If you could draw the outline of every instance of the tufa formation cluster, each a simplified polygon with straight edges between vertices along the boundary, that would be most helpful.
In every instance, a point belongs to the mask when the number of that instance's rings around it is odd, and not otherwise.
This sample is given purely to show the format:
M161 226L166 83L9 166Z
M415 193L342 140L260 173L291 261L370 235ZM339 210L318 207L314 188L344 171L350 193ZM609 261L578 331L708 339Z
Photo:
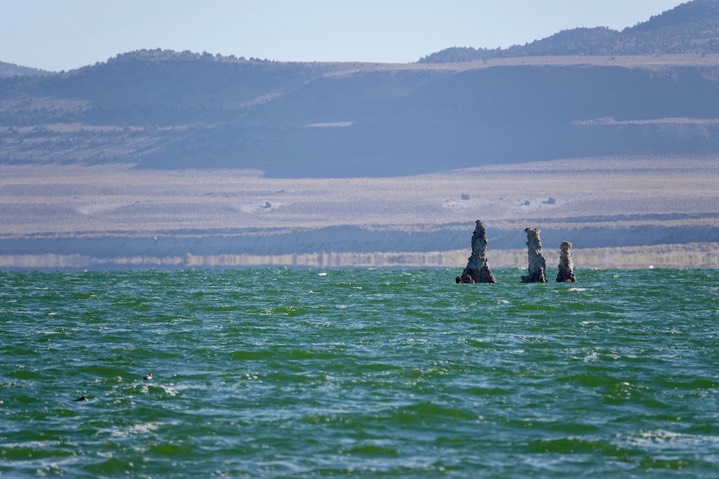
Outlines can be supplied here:
M484 226L480 220L476 220L476 225L472 237L472 252L467 265L460 276L455 277L456 283L495 283L496 279L488 267L486 253L487 246L486 231ZM528 274L521 277L522 283L547 282L546 273L546 261L543 254L539 228L526 228L528 253ZM573 261L571 255L572 243L563 240L560 247L560 257L559 270L556 280L558 282L576 282Z

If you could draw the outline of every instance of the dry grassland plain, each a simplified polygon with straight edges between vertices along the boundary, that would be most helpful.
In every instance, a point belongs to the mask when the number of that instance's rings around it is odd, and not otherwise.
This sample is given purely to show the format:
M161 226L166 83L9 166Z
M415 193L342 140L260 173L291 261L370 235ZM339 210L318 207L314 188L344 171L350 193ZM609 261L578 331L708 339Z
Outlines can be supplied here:
M520 267L526 264L526 253L521 248L493 249L493 230L516 230L519 237L527 226L578 231L599 227L628 231L642 227L698 227L719 232L719 164L716 158L678 158L606 157L491 166L410 177L325 179L272 179L251 171L212 170L147 171L125 166L0 166L0 268L190 267L290 265L304 267L363 266L423 266L462 267L466 262L475 219L482 219L488 231L491 267ZM583 248L575 242L574 256L578 267L719 267L719 237L708 236L672 243L639 246ZM270 254L238 249L204 254L187 249L184 255L154 249L152 254L134 252L107 238L198 239L207 236L237 236L277 242L278 233L285 250ZM418 233L451 229L467 238L464 250L439 244L426 251L403 250L404 245L390 242L374 251L337 249L332 246L350 241L345 227L356 227L377 233ZM105 252L101 256L60 248L55 251L35 251L21 246L36 238L59 240L61 246L101 238L116 254ZM317 236L304 236L303 244L292 245L294 232L318 231ZM549 264L555 264L555 245L544 244Z

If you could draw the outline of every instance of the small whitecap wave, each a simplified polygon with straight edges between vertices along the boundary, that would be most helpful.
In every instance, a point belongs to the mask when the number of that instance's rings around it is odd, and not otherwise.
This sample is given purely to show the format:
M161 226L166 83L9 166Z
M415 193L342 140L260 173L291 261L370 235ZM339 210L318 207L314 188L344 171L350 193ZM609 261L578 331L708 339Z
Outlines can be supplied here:
M147 434L158 430L163 424L159 422L148 422L144 423L133 424L126 427L122 427L118 426L107 429L99 429L98 434L108 434L112 437L117 438L125 438L133 436Z

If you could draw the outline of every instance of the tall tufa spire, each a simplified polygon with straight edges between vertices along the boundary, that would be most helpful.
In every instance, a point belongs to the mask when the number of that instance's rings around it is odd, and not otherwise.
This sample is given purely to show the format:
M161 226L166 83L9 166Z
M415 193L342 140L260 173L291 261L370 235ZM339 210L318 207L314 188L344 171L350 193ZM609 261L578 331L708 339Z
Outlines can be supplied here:
M486 231L484 226L480 220L476 220L476 224L471 241L472 251L471 255L468 259L468 263L461 276L457 278L457 282L468 283L495 283L496 279L489 268L487 263L486 252L487 246Z
M571 254L572 245L573 244L567 241L562 241L560 248L560 260L558 268L559 269L556 281L559 282L576 282L576 278L574 272L574 266Z
M522 283L528 283L539 282L546 283L546 261L543 255L539 228L526 228L525 231L527 234L527 240L526 244L528 248L528 274L522 277Z

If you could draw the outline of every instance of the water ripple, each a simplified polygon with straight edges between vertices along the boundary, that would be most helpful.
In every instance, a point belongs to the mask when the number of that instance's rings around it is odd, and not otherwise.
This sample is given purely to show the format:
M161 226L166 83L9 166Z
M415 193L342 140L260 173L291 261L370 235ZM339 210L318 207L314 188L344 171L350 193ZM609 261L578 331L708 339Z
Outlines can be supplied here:
M10 477L176 477L179 469L183 476L270 477L719 477L719 347L718 271L579 271L579 283L523 285L516 270L496 270L497 285L455 285L455 272L443 270L295 270L282 269L145 272L25 273L0 272L0 474Z

